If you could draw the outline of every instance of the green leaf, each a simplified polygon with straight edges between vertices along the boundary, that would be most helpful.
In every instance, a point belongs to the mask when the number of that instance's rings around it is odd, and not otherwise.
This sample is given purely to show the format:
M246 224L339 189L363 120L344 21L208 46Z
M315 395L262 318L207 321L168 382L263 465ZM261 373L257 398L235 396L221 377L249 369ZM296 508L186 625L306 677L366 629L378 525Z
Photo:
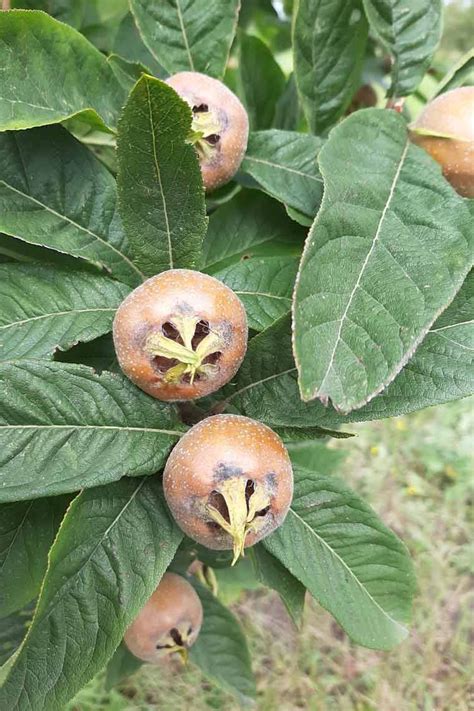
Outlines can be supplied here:
M143 76L131 93L120 120L117 149L119 166L118 185L121 216L136 262L148 277L171 268L196 268L200 260L202 240L207 228L204 193L197 155L193 146L186 142L191 128L191 112L187 104L167 84L148 76Z
M243 190L238 195L211 214L208 230L203 243L204 263L207 271L213 274L223 268L238 261L243 257L248 258L265 254L269 256L286 255L296 256L301 254L303 240L305 236L305 231L288 219L283 208L276 202L260 192Z
M105 370L120 374L121 372L117 359L113 342L112 334L108 333L92 341L85 343L80 343L66 351L60 351L55 354L55 362L82 364L94 369L96 372L100 373Z
M33 10L41 10L47 13L56 19L78 29L80 29L84 19L85 9L85 5L88 0L75 0L71 4L71 0L12 0L11 4L12 8L21 8Z
M324 439L330 437L338 439L347 439L355 436L355 434L341 431L328 429L316 426L310 427L275 426L274 429L284 442L287 444L299 442L312 444L311 440Z
M243 102L248 112L250 127L253 131L270 128L273 122L277 104L285 88L285 76L268 46L257 37L241 33L240 40L239 67L241 91Z
M119 280L134 287L143 280L143 275L130 259L128 245L118 213L115 181L106 168L82 145L64 129L56 126L26 131L0 134L0 230L30 243L43 246L87 260L108 271Z
M473 48L461 57L461 58L452 68L441 81L437 88L433 98L452 89L465 85L474 85L474 48Z
M0 619L0 689L11 665L14 661L13 656L20 646L30 624L34 611L34 603L27 606L25 609L15 612L7 617Z
M147 67L150 73L160 78L164 78L166 74L165 70L158 64L143 42L132 15L129 12L123 19L119 27L117 35L115 39L113 50L117 54L132 62L137 62Z
M352 97L359 84L366 48L368 32L368 25L359 0L337 0L330 2L319 0L298 0L295 7L293 25L293 52L295 76L303 108L311 131L317 134L324 133L342 116L349 105Z
M276 129L295 131L298 129L300 121L300 109L296 81L293 72L288 79L284 90L277 102L274 119L273 126Z
M314 473L325 475L332 474L338 470L346 456L346 451L339 449L331 449L326 444L319 441L298 441L294 442L287 442L286 446L292 462L293 466L306 469Z
M126 95L114 75L105 57L78 32L72 28L39 11L12 10L0 14L0 55L2 59L2 81L0 85L0 131L15 130L56 123L81 113L85 119L103 127L114 127Z
M294 469L295 489L292 505L283 525L262 543L292 574L304 584L321 605L331 613L354 641L369 648L388 650L406 638L408 631L405 626L409 619L415 588L414 572L407 550L394 533L387 529L369 506L344 484L330 475L321 475L299 467Z
M238 295L245 307L247 313L249 328L260 331L266 328L283 315L289 312L291 305L291 298L298 266L298 258L292 257L255 257L244 260L213 273L214 276L226 284Z
M137 671L142 666L143 662L134 656L122 642L117 649L107 665L106 672L105 686L106 690L110 690L119 684L123 679L128 677Z
M349 422L358 422L397 416L464 397L474 393L474 324L472 320L474 305L474 275L472 271L450 306L437 320L411 359L390 385L367 405L346 415L336 412L331 406L325 407L318 401L306 403L299 399L296 368L292 352L290 316L283 317L250 341L246 356L234 381L222 391L228 397L224 403L241 414L260 420L278 429L285 428L332 427L343 426Z
M213 77L222 78L236 29L239 6L239 0L154 0L130 0L130 6L140 32L147 47L158 62L171 74L184 70L201 72Z
M363 0L364 8L372 30L376 33L393 57L392 82L389 92L390 96L402 97L414 92L424 75L438 46L441 35L442 15L442 0L412 0L408 3L402 3L397 0Z
M291 618L296 626L300 627L304 610L306 588L269 552L262 544L257 544L248 551L254 565L255 571L259 579L264 585L273 589L278 592Z
M42 499L26 502L18 502L0 505L0 619L20 609L37 596L47 565L47 556L70 498L62 496Z
M312 218L316 215L321 201L323 190L323 182L318 169L317 160L318 152L323 144L320 138L295 132L272 129L250 134L247 152L241 166L241 171L255 179L263 189L276 199Z
M294 300L294 344L301 393L304 400L319 399L326 404L330 398L336 409L346 412L362 407L389 384L413 354L438 315L450 302L461 285L472 262L472 233L470 215L464 201L443 178L438 164L410 142L404 119L395 111L370 109L354 113L334 130L318 157L325 184L323 203L309 234L300 266Z
M161 468L172 445L181 435L175 410L170 406L152 399L137 388L124 376L104 372L100 376L86 366L25 360L0 365L0 383L2 394L0 405L0 501L18 500L69 492L118 480L122 477L152 474Z
M85 271L96 274L99 272L98 267L90 262L41 246L28 243L9 235L0 234L0 254L10 258L10 261L26 263L34 262L49 265L55 264L62 268L68 268L78 271Z
M28 358L51 358L57 349L66 350L81 341L89 341L111 330L115 311L129 292L129 288L110 279L81 272L72 272L44 266L11 264L0 266L0 361Z
M238 622L229 610L220 603L207 589L190 579L201 600L204 614L203 623L198 639L190 651L190 660L199 666L206 676L236 696L242 704L248 704L256 697L255 681L252 673L250 658L245 637Z
M80 494L70 506L50 553L48 569L32 624L0 692L0 707L14 711L31 707L30 700L34 699L35 711L62 711L66 702L104 666L119 644L127 627L153 592L171 560L183 536L172 519L164 502L159 480L155 478L138 480L127 479L109 486L96 488Z

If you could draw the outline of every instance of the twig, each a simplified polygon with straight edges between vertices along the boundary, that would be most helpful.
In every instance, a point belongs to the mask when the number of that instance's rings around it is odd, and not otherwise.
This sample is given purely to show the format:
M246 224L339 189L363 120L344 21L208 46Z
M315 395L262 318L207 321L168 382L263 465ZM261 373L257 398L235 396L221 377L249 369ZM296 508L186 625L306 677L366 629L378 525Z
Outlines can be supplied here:
M10 10L11 6L11 0L2 0L2 9L3 11Z

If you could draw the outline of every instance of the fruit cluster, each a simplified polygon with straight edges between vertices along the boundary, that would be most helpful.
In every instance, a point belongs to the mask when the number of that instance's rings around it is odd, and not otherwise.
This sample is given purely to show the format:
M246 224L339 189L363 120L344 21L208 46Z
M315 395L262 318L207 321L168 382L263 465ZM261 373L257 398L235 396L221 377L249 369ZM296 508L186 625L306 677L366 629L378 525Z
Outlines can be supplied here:
M245 355L248 329L245 309L235 293L213 277L194 271L179 269L162 273L147 280L127 297L116 313L113 330L115 348L121 369L135 384L151 396L164 401L187 401L209 395L225 385L235 375ZM282 524L290 505L293 492L293 476L289 456L279 436L263 424L241 416L224 414L205 417L184 434L167 461L163 479L165 497L176 522L191 539L211 549L233 549L233 565L244 552L244 548L255 544ZM239 167L247 145L248 119L245 110L235 95L219 81L197 73L181 72L167 81L190 105L193 116L190 141L196 146L205 189L211 190L231 179ZM202 623L202 608L199 598L190 583L174 573L167 573L150 599L125 634L125 642L132 653L144 661L155 662L165 653L184 652L196 639ZM474 196L473 124L469 124L469 103L474 99L474 88L463 88L446 93L430 104L412 129L413 140L425 147L442 166L446 177L461 194Z

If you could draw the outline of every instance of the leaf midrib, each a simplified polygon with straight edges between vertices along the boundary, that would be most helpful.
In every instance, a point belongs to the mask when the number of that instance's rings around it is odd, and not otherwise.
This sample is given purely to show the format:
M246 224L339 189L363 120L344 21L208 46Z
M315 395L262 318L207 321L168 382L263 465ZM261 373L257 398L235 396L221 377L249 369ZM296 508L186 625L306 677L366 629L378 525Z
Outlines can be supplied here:
M59 316L72 315L83 313L106 312L111 312L115 314L116 308L97 308L77 309L71 308L70 310L64 311L52 312L11 322L5 325L0 325L0 331L30 323L31 322L50 318L54 318Z
M367 597L382 614L399 629L406 633L408 632L406 627L393 618L389 613L384 610L375 598L374 599L367 589L357 577L353 571L339 554L308 524L304 520L291 506L289 512L311 532L321 544L325 546L330 552L348 572L351 577Z
M137 431L143 433L158 433L162 434L175 435L179 438L183 435L183 432L178 430L171 430L156 428L127 427L103 425L74 425L70 424L62 425L4 425L0 424L0 430L4 429L9 430L21 429L56 430L64 430L68 429L75 430L109 430L114 431L133 432Z
M7 183L6 181L0 179L0 184L2 184L9 190L18 194L28 201L30 201L36 204L48 212L95 239L106 247L114 252L135 272L139 275L141 280L144 280L144 275L130 259L113 245L102 237L84 226L76 222L66 215L63 215L31 195L29 195Z

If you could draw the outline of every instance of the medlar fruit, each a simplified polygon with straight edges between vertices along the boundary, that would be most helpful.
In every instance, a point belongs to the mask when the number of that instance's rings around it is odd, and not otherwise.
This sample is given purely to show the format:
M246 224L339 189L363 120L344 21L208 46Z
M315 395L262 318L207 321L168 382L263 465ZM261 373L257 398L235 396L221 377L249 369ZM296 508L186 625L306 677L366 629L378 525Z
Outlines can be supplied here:
M166 500L177 523L189 537L211 549L234 549L233 565L247 546L251 546L272 532L283 522L292 500L293 486L292 468L287 451L279 437L267 426L245 417L234 415L217 415L203 420L189 430L173 449L165 467L163 483Z
M113 337L119 364L125 374L140 388L157 399L170 401L195 399L212 393L226 383L238 370L246 351L248 330L245 309L233 291L213 277L190 270L169 270L149 279L127 296L117 311L113 326Z
M172 573L165 573L157 588L125 633L124 640L126 646L134 656L146 662L157 662L165 655L177 652L186 658L187 650L193 645L197 638L202 625L203 611L199 597L189 582L179 575Z
M468 86L454 89L438 96L426 106L424 110L411 127L411 139L417 144L423 148L441 165L444 175L458 193L465 197L474 198L474 87Z
M248 137L249 125L247 112L235 94L220 81L200 73L184 71L171 76L166 82L190 105L193 115L191 142L195 145L199 158L204 186L208 192L228 182L238 170L246 150Z

